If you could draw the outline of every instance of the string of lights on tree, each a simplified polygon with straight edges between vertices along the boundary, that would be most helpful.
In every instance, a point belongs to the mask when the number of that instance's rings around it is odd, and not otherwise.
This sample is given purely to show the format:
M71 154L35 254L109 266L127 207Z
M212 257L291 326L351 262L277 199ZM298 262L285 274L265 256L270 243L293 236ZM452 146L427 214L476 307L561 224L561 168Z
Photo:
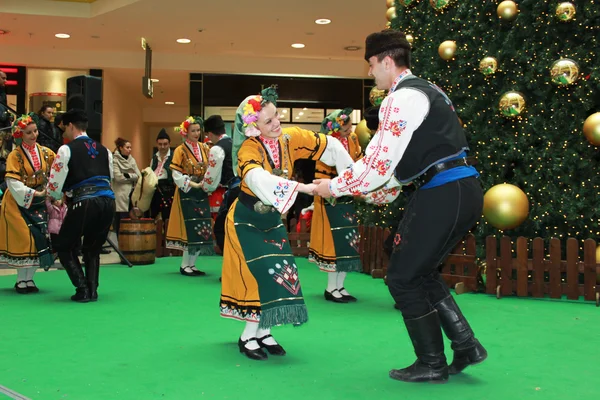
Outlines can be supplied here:
M480 243L486 235L501 235L552 238L600 239L600 167L600 54L598 50L600 33L600 0L544 1L534 0L506 1L484 0L386 0L387 28L403 31L413 46L412 69L415 74L436 83L449 95L465 128L473 155L479 160L478 168L486 195L484 216L474 232ZM400 217L403 197L396 203L386 207L362 207L360 214L363 223L393 227Z

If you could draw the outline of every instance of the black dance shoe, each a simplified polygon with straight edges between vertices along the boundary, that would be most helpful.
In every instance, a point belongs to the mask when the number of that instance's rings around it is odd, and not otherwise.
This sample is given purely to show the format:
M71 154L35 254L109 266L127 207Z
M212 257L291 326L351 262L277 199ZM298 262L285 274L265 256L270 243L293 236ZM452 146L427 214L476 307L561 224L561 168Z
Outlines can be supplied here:
M245 341L240 338L238 341L238 345L240 352L244 354L249 358L255 360L267 360L268 356L267 355L262 348L254 349L256 350L251 350L245 347L246 344L251 341L257 338L251 338Z
M30 293L27 287L19 287L18 284L22 282L26 283L25 282L27 281L22 281L15 283L14 287L17 293L22 294L26 294Z
M28 293L38 293L39 291L39 289L35 284L33 280L29 280L25 282L28 283L30 282L34 285L32 286L27 286L27 289Z
M281 345L277 344L273 345L268 345L264 343L264 340L270 337L273 337L270 334L258 339L257 340L257 341L261 348L263 348L267 350L269 354L274 355L282 356L286 354L286 352Z
M338 289L340 293L341 294L343 299L344 299L348 302L356 302L357 300L357 298L351 295L345 295L342 293L341 292L346 289L344 288L340 288L342 289Z
M348 303L348 300L344 299L344 297L336 298L338 297L333 296L332 292L327 292L329 291L325 290L324 295L324 296L327 301L331 301L337 303ZM334 291L333 292L338 291L338 293L339 293L338 289L334 289Z

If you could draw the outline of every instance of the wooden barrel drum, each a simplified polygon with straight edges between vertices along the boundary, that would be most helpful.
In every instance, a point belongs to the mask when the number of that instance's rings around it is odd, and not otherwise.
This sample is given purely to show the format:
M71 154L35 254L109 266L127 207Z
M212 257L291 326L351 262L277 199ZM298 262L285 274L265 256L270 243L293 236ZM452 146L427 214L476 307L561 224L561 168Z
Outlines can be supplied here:
M145 218L137 220L127 219L121 219L120 224L118 242L119 248L125 257L134 265L139 265L154 264L156 256L156 227L154 219Z

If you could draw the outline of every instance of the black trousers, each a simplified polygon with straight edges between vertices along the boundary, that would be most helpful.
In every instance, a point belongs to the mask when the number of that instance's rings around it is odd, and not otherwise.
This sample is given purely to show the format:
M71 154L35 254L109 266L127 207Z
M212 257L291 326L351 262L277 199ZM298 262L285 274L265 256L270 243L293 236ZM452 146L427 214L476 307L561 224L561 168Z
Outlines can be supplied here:
M149 212L150 218L154 219L160 214L163 221L170 219L170 213L172 206L173 199L175 191L175 185L172 183L163 183L162 184L160 180L158 186L152 198Z
M224 250L225 230L225 226L227 214L233 203L237 199L240 192L240 185L235 187L227 190L224 196L223 201L219 209L217 216L215 220L213 231L216 239L217 244L222 251Z
M107 238L115 212L115 200L109 198L97 197L84 200L70 204L66 215L53 247L56 252L68 252L74 255L81 243L81 252L85 255L92 257L99 256L101 249Z
M415 191L405 209L403 217L394 236L394 245L387 273L388 287L405 319L419 318L433 310L433 306L450 294L447 286L439 274L439 267L450 252L469 231L481 217L483 206L483 191L479 180L473 176L429 189Z

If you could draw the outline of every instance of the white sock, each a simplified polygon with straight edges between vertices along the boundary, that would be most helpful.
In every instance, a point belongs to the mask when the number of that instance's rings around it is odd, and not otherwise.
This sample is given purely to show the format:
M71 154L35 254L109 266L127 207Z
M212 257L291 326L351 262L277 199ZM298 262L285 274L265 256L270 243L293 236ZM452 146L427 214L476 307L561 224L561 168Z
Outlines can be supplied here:
M183 252L181 266L181 268L184 268L188 266L189 252L186 250L184 251Z
M340 272L338 273L337 274L337 288L342 295L349 295L349 294L345 289L343 290L340 289L344 288L344 282L347 275L347 272Z
M28 272L26 268L18 268L17 271L17 286L21 288L25 288L26 287L26 283L25 282L27 279L27 272Z
M192 270L197 271L198 271L196 267L195 266L196 259L198 258L198 255L190 255L189 258L189 264L188 264L191 268Z
M241 339L243 342L251 338L256 338L258 330L258 322L253 322L247 321L244 331L242 332ZM245 344L245 347L250 350L255 350L259 348L258 342L256 340L252 340Z
M258 339L262 338L265 336L270 335L271 328L267 329L258 329L257 334L256 334ZM276 345L278 344L272 336L269 337L263 340L264 345Z
M35 287L35 285L33 281L33 277L37 270L37 266L35 267L31 267L26 269L27 277L27 282L28 280L27 286L30 287Z
M340 293L336 290L337 288L337 273L333 272L328 272L328 277L327 292L331 293L334 297L338 298L342 297Z

